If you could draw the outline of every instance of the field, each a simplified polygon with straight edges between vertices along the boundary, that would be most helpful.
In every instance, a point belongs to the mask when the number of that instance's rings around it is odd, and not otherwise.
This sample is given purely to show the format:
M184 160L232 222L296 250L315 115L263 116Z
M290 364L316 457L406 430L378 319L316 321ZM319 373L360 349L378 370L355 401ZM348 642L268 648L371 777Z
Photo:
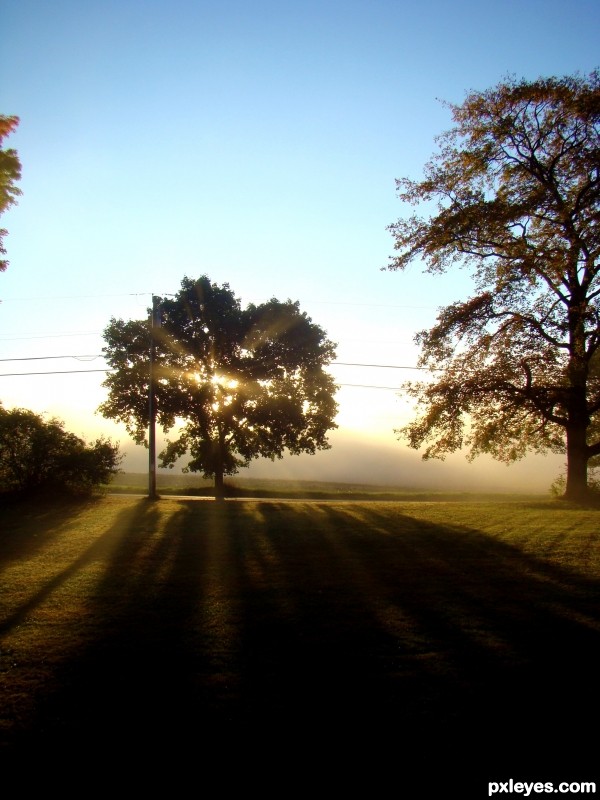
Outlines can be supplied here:
M433 760L449 755L471 775L476 766L490 781L530 774L536 779L598 779L597 743L588 728L597 724L600 657L600 513L544 498L480 498L445 500L243 500L163 499L153 504L144 498L110 495L83 502L14 505L3 510L0 540L0 753L6 754L110 746L111 752L128 752L133 743L151 753L175 749L244 742L271 748L285 741L298 758L298 747L308 748L313 761L337 742L351 760L371 747L392 749L395 768L408 769L417 753Z
M442 487L426 488L414 488L358 483L250 478L237 476L226 479L225 492L228 497L298 499L405 500L450 500L455 501L463 499L496 500L500 494L491 492L487 494L450 491ZM214 483L196 474L184 474L158 469L156 483L159 496L195 496L214 497ZM148 494L148 473L124 473L115 475L110 485L103 488L114 494ZM523 493L511 495L515 499L524 499ZM539 495L531 495L532 499L540 499ZM505 500L510 497L505 493L501 498Z

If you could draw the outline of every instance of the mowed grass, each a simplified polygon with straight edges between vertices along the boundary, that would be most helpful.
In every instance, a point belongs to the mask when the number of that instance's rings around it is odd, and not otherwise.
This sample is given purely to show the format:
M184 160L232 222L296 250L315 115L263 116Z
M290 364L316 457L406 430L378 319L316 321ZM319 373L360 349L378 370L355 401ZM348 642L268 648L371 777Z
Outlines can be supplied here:
M4 510L0 546L0 742L6 750L108 744L113 748L188 746L209 735L213 742L301 736L303 742L351 740L358 749L380 739L406 761L411 748L434 753L451 746L472 764L486 759L491 780L510 777L512 767L536 764L538 780L574 763L577 780L589 779L597 770L595 726L600 708L600 512L548 500L432 502L266 501L148 500L114 495L79 503L16 505Z

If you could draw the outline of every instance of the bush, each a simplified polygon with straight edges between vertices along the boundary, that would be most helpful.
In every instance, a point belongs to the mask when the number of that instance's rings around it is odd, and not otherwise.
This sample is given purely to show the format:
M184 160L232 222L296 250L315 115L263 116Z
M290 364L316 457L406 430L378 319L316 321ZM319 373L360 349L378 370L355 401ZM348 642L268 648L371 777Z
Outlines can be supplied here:
M0 406L0 491L26 493L54 490L65 491L72 493L88 493L101 484L108 482L119 469L121 458L118 445L103 437L90 444L64 429L64 423L56 418L47 419L27 409L15 409L8 411Z
M600 500L600 470L596 465L588 470L588 477L587 481L589 500ZM554 480L550 487L550 493L555 497L561 499L565 499L567 480L566 474L563 472Z

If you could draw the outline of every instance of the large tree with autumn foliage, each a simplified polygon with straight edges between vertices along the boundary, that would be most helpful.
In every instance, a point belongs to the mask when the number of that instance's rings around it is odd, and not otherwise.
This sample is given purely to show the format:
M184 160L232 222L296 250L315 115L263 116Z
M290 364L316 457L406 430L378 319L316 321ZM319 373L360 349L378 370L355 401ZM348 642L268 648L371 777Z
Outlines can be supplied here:
M529 81L508 79L490 90L470 92L461 105L449 105L455 125L438 139L439 149L425 167L422 180L399 179L399 198L408 206L425 206L426 215L408 214L390 227L397 252L389 268L402 271L411 261L421 261L432 274L467 266L473 273L474 293L440 310L435 326L417 335L421 347L420 366L430 370L432 379L406 386L418 403L417 419L399 431L415 449L425 446L424 457L439 457L467 446L472 457L484 452L509 463L529 451L566 453L566 497L577 500L588 494L588 468L600 454L600 133L600 72L587 75Z

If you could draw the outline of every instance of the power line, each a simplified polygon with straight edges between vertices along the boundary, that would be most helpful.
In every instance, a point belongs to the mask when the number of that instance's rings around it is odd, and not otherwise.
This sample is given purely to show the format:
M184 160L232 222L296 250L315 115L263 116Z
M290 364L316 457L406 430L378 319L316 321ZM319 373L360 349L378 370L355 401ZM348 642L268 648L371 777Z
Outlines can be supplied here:
M401 391L402 387L381 386L375 385L353 384L344 383L340 384L337 384L341 387L365 388L370 389L379 389L386 390Z
M0 373L0 377L40 376L41 375L74 374L93 373L104 373L112 371L108 369L92 369L90 370L74 370L54 371L32 372L6 373ZM401 391L401 387L370 385L358 384L342 383L338 385L342 387L363 388Z
M111 370L105 369L94 369L90 370L73 370L55 371L33 372L4 373L0 373L0 377L30 376L35 375L44 375L67 374L76 374L98 372L108 372Z
M140 292L136 293L101 294L62 295L54 296L11 297L7 298L2 298L2 302L27 302L35 300L42 300L46 301L68 299L97 299L121 297L151 296L154 293L148 292Z
M104 356L101 354L96 354L92 355L67 355L45 356L36 357L6 358L1 358L0 362L23 361L43 360L60 359L87 359L91 360Z
M0 358L0 362L25 361L40 360L63 359L71 358L72 359L88 359L105 358L104 354L83 354L79 355L71 354L66 355L43 356L33 357L22 357ZM347 366L369 368L402 369L415 370L426 370L429 368L415 366L403 365L377 364L353 362L331 362L329 366Z
M62 295L48 296L14 297L2 298L2 303L11 302L27 302L41 300L46 301L76 299L104 299L122 297L140 297L157 295L152 292L136 292L134 293L97 294ZM369 303L353 301L313 300L308 300L315 305L346 306L400 309L429 310L434 309L437 306L425 305L398 304L382 303ZM173 297L177 295L172 293L160 293L159 297ZM267 298L259 298L256 302L266 302Z
M357 367L380 368L395 369L399 369L422 370L427 368L415 366L380 364L359 363L349 362L331 362L331 365L352 366Z
M18 341L36 339L65 338L69 337L92 336L101 335L102 331L94 331L90 332L82 332L58 334L44 334L15 337L2 337L0 341L4 342L11 341Z

